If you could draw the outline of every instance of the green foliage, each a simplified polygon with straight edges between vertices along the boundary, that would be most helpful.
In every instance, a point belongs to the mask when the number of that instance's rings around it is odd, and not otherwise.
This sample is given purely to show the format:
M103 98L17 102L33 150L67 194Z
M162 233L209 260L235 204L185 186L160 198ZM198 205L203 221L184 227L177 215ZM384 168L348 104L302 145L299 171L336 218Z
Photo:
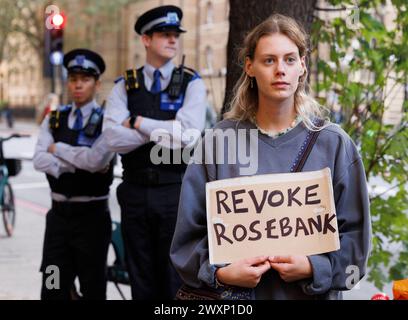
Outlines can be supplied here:
M315 19L311 41L315 51L319 44L325 44L330 51L329 59L317 59L316 64L318 78L315 85L315 91L320 102L332 108L328 93L334 91L337 95L337 108L341 107L343 118L342 127L353 139L359 148L364 164L367 178L372 184L373 178L380 179L392 186L387 191L380 194L372 192L370 196L373 234L373 245L369 261L370 273L368 279L379 288L392 281L408 277L408 197L407 193L408 169L408 103L405 96L402 119L396 123L387 123L385 116L386 107L393 101L396 88L404 88L408 82L408 3L404 0L391 0L396 12L395 27L391 29L383 24L380 14L384 13L382 0L368 1L346 1L330 0L331 5L352 8L357 2L359 9L359 28L350 29L344 16L326 20Z
M0 62L4 59L9 59L15 55L19 49L18 45L13 44L8 41L11 36L18 33L25 37L26 41L23 45L29 45L39 53L42 52L43 40L43 35L41 31L41 21L38 15L38 9L45 0L20 0L16 2L7 0L0 0ZM7 46L8 51L4 50Z

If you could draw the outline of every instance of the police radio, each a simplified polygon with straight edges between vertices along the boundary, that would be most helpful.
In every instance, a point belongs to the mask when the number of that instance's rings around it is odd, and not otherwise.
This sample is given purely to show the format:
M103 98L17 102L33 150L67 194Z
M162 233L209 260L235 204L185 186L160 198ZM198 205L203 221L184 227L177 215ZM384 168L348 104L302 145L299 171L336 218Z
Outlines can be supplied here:
M94 137L103 119L103 111L105 107L106 100L104 100L101 106L101 110L99 111L96 109L93 110L86 125L84 129L84 134L89 137Z
M168 90L168 94L171 99L175 99L179 97L182 89L183 80L184 76L184 65L185 55L183 54L182 58L182 62L180 66L173 71L172 76Z

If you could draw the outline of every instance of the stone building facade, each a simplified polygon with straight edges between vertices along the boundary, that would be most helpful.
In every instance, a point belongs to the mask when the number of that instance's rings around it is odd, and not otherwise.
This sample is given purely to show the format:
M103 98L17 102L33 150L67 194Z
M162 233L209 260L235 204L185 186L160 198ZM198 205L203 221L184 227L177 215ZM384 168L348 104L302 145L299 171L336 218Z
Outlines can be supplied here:
M173 61L178 65L182 59L182 54L186 55L185 64L197 70L206 82L209 101L219 111L223 102L225 90L226 60L226 55L229 26L229 0L144 0L132 2L116 10L112 19L107 22L104 17L95 17L85 25L81 18L81 1L72 1L67 15L65 51L78 47L85 46L100 53L105 59L107 66L106 71L102 78L102 88L98 96L98 101L102 102L108 95L116 78L121 75L126 69L140 67L145 62L145 51L139 37L134 30L134 24L138 16L155 6L173 4L182 8L184 13L182 24L188 30L182 35L180 53ZM16 57L9 57L9 61L0 64L0 100L8 100L13 107L38 106L43 98L50 90L49 79L42 79L42 61L29 48L22 49ZM394 86L390 78L389 88L393 88L392 99L387 100L388 107L386 116L391 123L397 123L401 117L401 110L404 97L404 89L400 86ZM392 20L395 13L390 3L384 7L384 22L392 28ZM334 15L347 13L318 12L323 18L330 19ZM318 54L322 57L329 56L327 48L320 46ZM325 7L325 0L319 0L319 6ZM14 41L23 41L23 39L14 39Z

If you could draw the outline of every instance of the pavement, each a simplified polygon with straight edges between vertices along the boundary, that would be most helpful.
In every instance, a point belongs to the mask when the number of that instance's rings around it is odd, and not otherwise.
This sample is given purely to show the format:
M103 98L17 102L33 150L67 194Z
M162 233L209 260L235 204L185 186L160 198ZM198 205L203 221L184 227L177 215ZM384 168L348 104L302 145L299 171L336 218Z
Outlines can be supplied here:
M35 300L39 299L41 283L41 275L39 271L45 223L45 216L50 206L50 198L48 184L43 174L34 170L31 160L38 134L39 128L34 122L26 121L18 121L13 129L7 128L4 122L0 123L0 136L4 137L13 132L31 134L30 138L15 139L4 143L4 150L6 157L15 157L24 159L22 172L16 177L11 178L11 183L15 192L16 199L17 219L15 233L11 238L6 237L4 230L0 225L0 300ZM381 291L375 287L364 278L355 289L344 293L344 298L349 300L353 299L358 300L370 299L372 295ZM111 189L110 204L112 219L120 222L120 212L115 191L121 179L115 179ZM112 283L108 283L107 298L111 300L121 300L120 296ZM392 287L390 283L382 291L392 298ZM130 288L126 286L121 286L127 299L130 299ZM112 247L109 252L108 263L112 263L114 259ZM119 161L119 166L115 168L115 174L120 175L121 170Z

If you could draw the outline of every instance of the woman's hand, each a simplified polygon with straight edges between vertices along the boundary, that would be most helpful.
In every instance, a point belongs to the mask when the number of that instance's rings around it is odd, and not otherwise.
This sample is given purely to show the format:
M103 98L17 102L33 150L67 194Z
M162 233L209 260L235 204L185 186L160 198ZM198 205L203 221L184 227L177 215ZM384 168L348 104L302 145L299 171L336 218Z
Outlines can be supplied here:
M311 264L307 256L274 256L269 258L270 267L277 271L282 279L286 282L291 282L312 277L313 276L313 272Z
M217 279L220 283L224 284L237 286L250 288L254 288L259 282L263 274L270 269L270 264L267 256L260 256L254 258L244 259L230 264L230 265L217 269L216 274Z

